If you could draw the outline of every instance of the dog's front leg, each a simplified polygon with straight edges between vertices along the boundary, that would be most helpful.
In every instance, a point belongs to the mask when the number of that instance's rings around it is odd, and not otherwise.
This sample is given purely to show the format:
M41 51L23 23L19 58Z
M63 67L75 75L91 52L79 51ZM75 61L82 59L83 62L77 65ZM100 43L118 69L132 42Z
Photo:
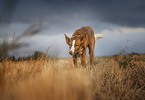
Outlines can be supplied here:
M73 56L73 63L76 68L78 66L77 61L77 56Z
M81 59L82 68L83 67L85 67L85 60L86 52L86 48L84 48L82 52Z

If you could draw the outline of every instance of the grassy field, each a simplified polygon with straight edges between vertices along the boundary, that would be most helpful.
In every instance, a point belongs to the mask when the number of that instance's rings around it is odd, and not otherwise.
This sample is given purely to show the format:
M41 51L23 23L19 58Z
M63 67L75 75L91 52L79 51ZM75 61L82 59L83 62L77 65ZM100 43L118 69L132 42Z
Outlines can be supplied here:
M125 56L121 56L105 57L95 58L93 68L91 69L78 67L78 68L73 67L72 63L72 59L52 59L46 60L42 58L36 60L22 61L15 62L10 60L3 60L0 64L0 100L141 100L145 99L145 55L129 55ZM90 59L86 58L87 68L89 65L89 60Z

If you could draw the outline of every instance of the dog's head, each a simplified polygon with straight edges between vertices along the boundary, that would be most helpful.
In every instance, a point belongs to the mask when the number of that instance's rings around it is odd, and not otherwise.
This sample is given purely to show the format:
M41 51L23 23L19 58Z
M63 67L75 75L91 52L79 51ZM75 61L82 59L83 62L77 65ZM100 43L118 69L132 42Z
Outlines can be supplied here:
M86 37L86 33L85 35L81 37L82 36L74 36L70 38L67 36L66 35L67 34L63 34L65 35L66 43L69 45L70 51L69 49L69 54L72 55L80 56L82 53L83 48L84 44L85 41L84 41Z

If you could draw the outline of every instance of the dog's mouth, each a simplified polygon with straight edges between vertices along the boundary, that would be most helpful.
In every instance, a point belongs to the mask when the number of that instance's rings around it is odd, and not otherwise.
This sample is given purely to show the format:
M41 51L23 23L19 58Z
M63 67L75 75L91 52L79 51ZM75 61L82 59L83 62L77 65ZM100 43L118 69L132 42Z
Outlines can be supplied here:
M74 54L71 52L69 52L70 55L80 57L82 54L83 48L79 48L78 51L77 50Z

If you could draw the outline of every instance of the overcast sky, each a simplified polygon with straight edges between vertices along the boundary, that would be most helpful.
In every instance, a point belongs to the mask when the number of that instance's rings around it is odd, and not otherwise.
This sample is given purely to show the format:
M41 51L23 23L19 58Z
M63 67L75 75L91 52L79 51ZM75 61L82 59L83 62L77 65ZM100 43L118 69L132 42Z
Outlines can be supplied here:
M108 56L118 54L122 49L126 48L126 53L136 52L137 53L145 53L145 0L0 0L0 40L6 37L11 38L16 31L16 36L21 33L34 23L39 22L43 22L45 29L40 32L36 35L23 41L29 42L29 46L20 49L14 52L16 56L25 56L33 54L33 51L37 50L46 52L46 50L49 46L50 49L49 54L58 56L59 57L70 57L68 53L68 47L65 42L64 33L71 37L71 36L75 30L84 26L91 26L96 34L104 34L104 38L100 39L96 41L95 50L95 56Z

